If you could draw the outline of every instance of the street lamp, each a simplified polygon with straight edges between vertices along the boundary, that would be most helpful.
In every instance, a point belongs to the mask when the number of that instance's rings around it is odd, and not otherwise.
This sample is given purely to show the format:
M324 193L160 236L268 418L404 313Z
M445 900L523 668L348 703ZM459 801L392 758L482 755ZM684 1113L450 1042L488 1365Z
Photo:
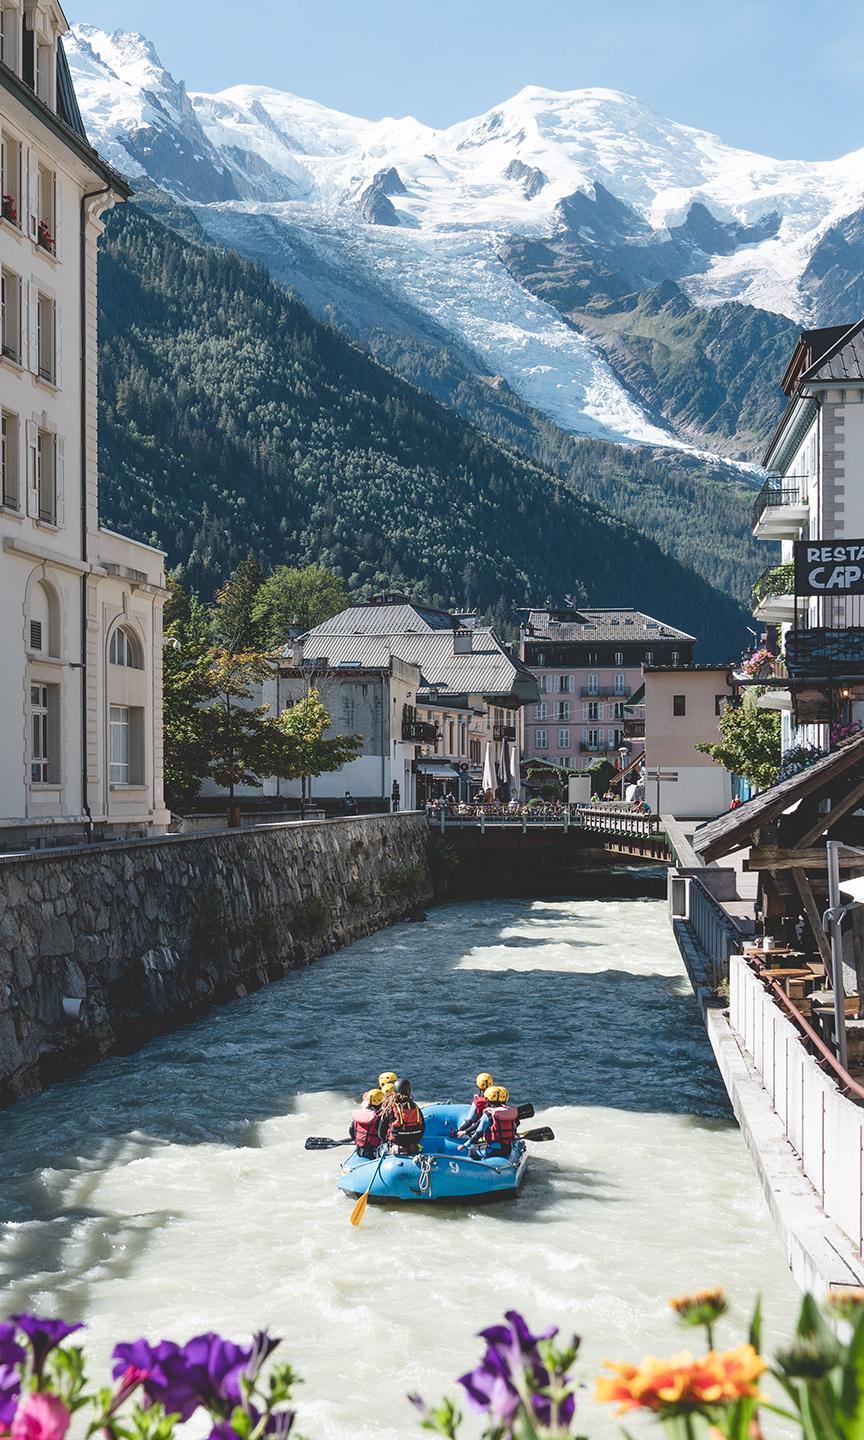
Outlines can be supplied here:
M625 764L629 751L628 747L621 745L618 751L622 773L621 778L621 800L623 801L625 797Z

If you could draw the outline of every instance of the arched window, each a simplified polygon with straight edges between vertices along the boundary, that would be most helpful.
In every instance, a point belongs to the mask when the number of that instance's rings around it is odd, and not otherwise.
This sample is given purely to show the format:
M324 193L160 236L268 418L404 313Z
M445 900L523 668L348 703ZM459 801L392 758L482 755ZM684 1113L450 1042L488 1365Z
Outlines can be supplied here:
M31 654L58 657L60 653L60 627L59 604L56 592L52 586L43 581L37 581L30 587L27 622L27 647Z
M142 649L139 640L131 630L121 626L115 629L111 636L109 648L109 661L113 664L138 669L144 669Z

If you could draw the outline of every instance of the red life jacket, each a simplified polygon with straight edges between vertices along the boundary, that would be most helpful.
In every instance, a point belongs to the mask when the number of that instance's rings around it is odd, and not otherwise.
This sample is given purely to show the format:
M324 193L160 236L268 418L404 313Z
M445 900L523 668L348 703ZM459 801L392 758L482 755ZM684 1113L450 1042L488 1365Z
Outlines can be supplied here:
M378 1112L370 1107L362 1106L354 1110L351 1117L354 1129L354 1141L358 1150L377 1148L380 1143L379 1124L379 1117Z
M392 1112L393 1118L388 1131L388 1140L400 1146L418 1145L424 1133L424 1123L421 1111L412 1100L405 1104L395 1103Z
M516 1131L518 1120L518 1111L515 1106L508 1104L493 1104L488 1107L491 1118L491 1126L489 1132L489 1143L497 1144L505 1148L511 1147L516 1137Z
M478 1093L473 1096L472 1107L475 1115L479 1117L483 1114L489 1103L484 1094Z

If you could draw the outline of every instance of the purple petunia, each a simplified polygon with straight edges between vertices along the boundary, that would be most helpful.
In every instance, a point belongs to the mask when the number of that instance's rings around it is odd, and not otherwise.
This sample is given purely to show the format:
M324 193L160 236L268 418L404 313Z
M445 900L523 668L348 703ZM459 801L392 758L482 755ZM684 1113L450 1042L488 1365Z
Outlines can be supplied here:
M2 1323L0 1327L0 1367L13 1366L25 1358L26 1352L16 1338L16 1327L12 1324Z
M80 1322L69 1324L64 1321L24 1314L10 1316L18 1329L24 1333L31 1347L33 1358L33 1369L36 1376L40 1377L48 1354L65 1339L70 1335L83 1327Z
M114 1376L122 1381L130 1371L140 1373L140 1381L148 1403L160 1403L168 1413L177 1414L184 1422L201 1406L225 1418L242 1401L241 1378L254 1379L265 1360L277 1343L262 1331L249 1346L239 1346L211 1332L193 1338L181 1347L170 1341L152 1345L144 1339L119 1345L114 1350Z
M505 1314L508 1324L497 1324L479 1332L487 1347L480 1364L459 1379L472 1409L488 1413L502 1428L508 1436L523 1404L529 1407L533 1420L543 1426L551 1426L553 1422L553 1403L548 1396L537 1393L553 1386L557 1391L568 1385L568 1377L560 1374L551 1375L538 1349L541 1342L553 1339L558 1332L555 1326L538 1335L533 1335L521 1314L512 1309ZM575 1397L569 1393L558 1403L555 1418L556 1428L569 1425L575 1411Z
M9 1365L0 1365L0 1435L8 1433L15 1415L20 1396L21 1384L19 1372Z

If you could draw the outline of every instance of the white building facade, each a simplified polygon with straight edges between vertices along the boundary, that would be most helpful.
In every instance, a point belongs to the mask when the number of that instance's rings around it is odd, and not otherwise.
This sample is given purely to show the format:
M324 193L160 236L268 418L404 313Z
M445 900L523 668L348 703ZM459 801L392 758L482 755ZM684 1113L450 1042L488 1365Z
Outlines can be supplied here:
M157 550L99 528L97 462L97 249L104 213L130 191L87 143L60 40L68 24L55 0L4 0L0 9L0 161L3 170L0 226L0 584L4 621L0 634L0 723L6 742L0 767L0 847L147 831L167 825L162 786L162 709L161 618L164 590L164 557Z
M761 491L754 510L754 536L781 543L780 561L767 568L754 588L754 614L768 629L768 647L779 657L771 673L756 678L767 687L758 704L782 711L783 752L802 744L823 749L848 726L864 720L864 597L860 594L796 594L794 542L809 541L840 548L848 540L864 540L864 321L852 325L802 332L783 380L788 406L766 452L764 464L773 474Z

